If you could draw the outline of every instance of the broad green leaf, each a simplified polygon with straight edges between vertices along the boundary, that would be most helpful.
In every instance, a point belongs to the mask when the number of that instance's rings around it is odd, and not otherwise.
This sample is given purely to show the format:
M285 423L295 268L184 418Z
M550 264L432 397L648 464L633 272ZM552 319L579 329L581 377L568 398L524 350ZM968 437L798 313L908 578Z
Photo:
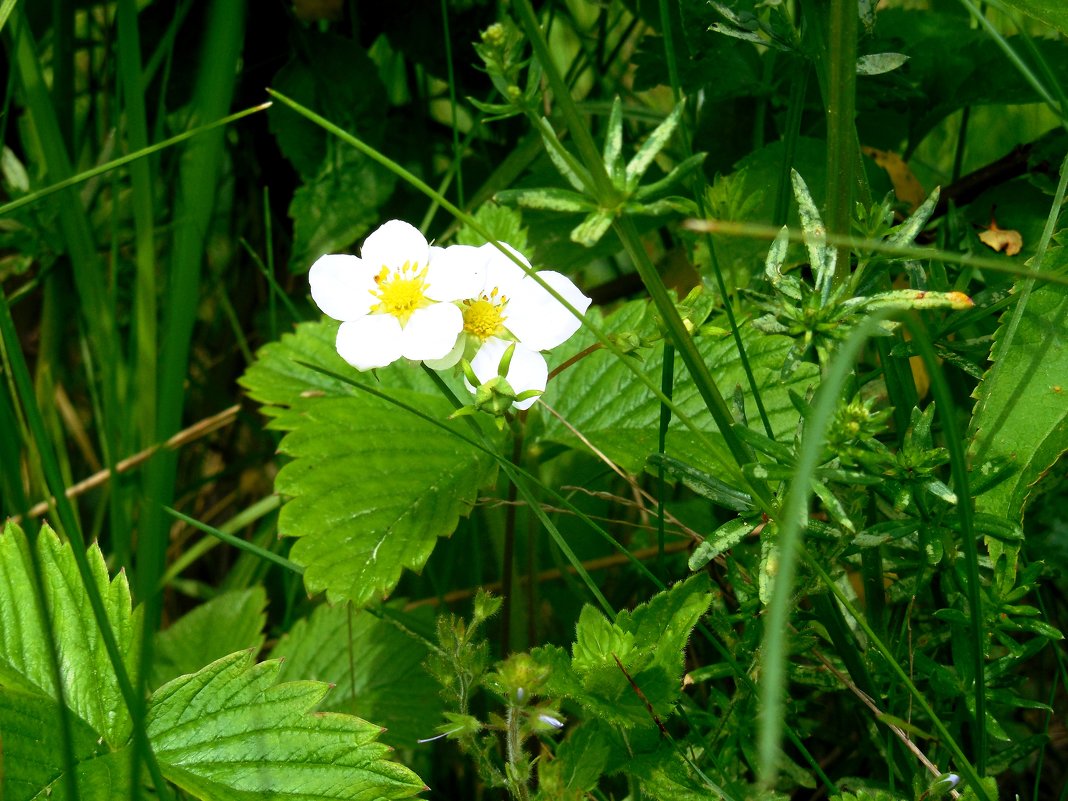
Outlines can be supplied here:
M365 51L351 39L312 30L304 30L301 34L303 41L299 58L294 58L275 75L272 87L345 128L358 130L362 140L377 144L381 140L387 122L383 110L387 105L386 90L379 77L377 67ZM282 104L275 103L268 112L268 121L282 151L307 181L319 173L328 152L329 135L322 129Z
M264 641L263 629L266 622L265 608L267 604L266 592L261 585L244 590L223 593L193 609L157 636L152 673L151 686L158 686L182 674L195 672L208 663L245 647L258 652Z
M613 354L599 349L565 370L553 381L553 406L565 420L621 466L634 474L642 469L648 456L656 452L660 403ZM793 341L785 337L764 335L744 327L743 341L773 429L780 439L793 436L800 415L789 400L789 389L803 396L816 379L816 365L803 364L785 380L780 378L781 368ZM737 384L743 388L747 419L759 427L759 417L733 339L702 336L696 342L722 392L730 393ZM707 451L692 432L674 418L668 433L667 452L686 463L714 473L717 461L730 458ZM673 398L677 406L707 433L714 444L723 442L697 391L685 372L679 372ZM655 332L646 303L635 300L599 322L611 334L637 332L644 336ZM663 354L662 343L640 351L642 370L659 386ZM545 437L577 447L580 443L559 420L546 418ZM579 331L558 359L580 351L596 341L584 330ZM612 403L590 403L590 398L612 398ZM594 308L587 315L599 314Z
M250 650L226 656L197 672L177 678L156 691L149 702L145 729L164 776L196 797L213 801L253 801L286 795L297 800L407 798L424 789L421 781L405 767L384 760L390 748L375 741L381 728L353 716L315 712L315 707L329 691L329 684L305 681L277 684L278 662L254 664ZM20 529L10 523L0 537L0 665L0 731L3 737L3 796L5 800L68 798L60 736L59 707L49 684L40 679L44 633L35 618L29 544ZM69 549L46 527L36 542L52 615L49 622L59 652L76 777L82 800L99 801L130 797L130 723L122 708L110 667L103 666L93 620ZM140 610L132 610L123 573L111 581L97 545L87 552L94 579L104 596L106 611L124 653L138 653L131 628L139 623Z
M372 230L381 219L379 208L391 196L397 180L392 173L348 146L338 146L335 157L324 161L319 173L295 191L288 213L294 221L294 239L290 262L290 271L300 274L307 272L318 257L324 254L349 250L359 239Z
M271 652L271 657L283 659L280 677L312 679L331 683L335 688L320 707L326 711L349 712L387 727L381 738L391 746L412 748L418 739L429 736L431 726L439 721L441 704L437 685L421 666L428 652L426 644L388 618L384 619L344 604L333 606L323 604L316 608L310 617L299 621ZM431 627L433 617L428 608L417 618Z
M132 724L70 549L48 526L42 529L35 544L49 609L48 622L50 633L44 629L38 612L29 542L21 530L9 522L0 536L0 686L57 700L46 638L53 637L62 666L63 696L69 709L114 747L123 744L130 736ZM99 591L127 670L132 674L138 649L141 613L132 611L129 589L124 572L110 580L100 549L93 545L87 555L93 579Z
M1005 311L991 351L992 366L975 392L977 402L970 426L973 464L982 464L992 459L1003 458L1016 464L1018 471L977 498L976 510L1019 522L1034 485L1068 448L1068 342L1064 329L1068 313L1068 288L1060 285L1037 285L1029 295L1013 335L1009 337L1010 323L1014 318L1015 306ZM1053 247L1047 253L1042 270L1052 272L1063 270L1068 263L1068 247Z
M683 670L683 650L692 630L711 602L707 576L699 574L657 595L631 612L621 612L614 623L607 620L599 610L587 605L580 616L573 651L571 670L574 679L563 681L555 687L556 691L572 695L580 703L608 722L626 728L654 725L649 710L628 679L633 680L657 715L663 717L670 713L679 695ZM574 690L573 680L582 686L580 693Z
M1061 0L1001 0L1004 4L1024 13L1054 28L1064 36L1068 36L1068 6Z
M59 723L60 707L51 699L37 694L27 694L5 687L0 689L0 729L3 739L3 770L0 787L4 801L21 801L38 798L61 799L68 798L66 778L63 773L61 729ZM99 742L99 735L81 719L71 715L72 733L72 747L81 801L108 801L128 797L130 756L126 750L112 751L107 744Z
M547 780L553 787L555 797L564 797L564 790L575 794L577 799L596 786L608 763L611 748L604 735L603 728L594 722L578 726L557 748L555 760L539 765L539 786L545 789Z
M293 459L282 468L276 480L276 490L292 499L280 510L279 533L299 538L289 556L305 568L305 583L310 592L326 591L331 602L350 600L361 606L392 591L404 569L420 570L440 537L450 535L491 474L493 459L449 432L389 403L302 365L297 362L315 363L381 389L443 422L453 410L421 372L402 364L378 372L380 382L345 365L333 350L334 324L324 323L299 325L297 332L265 347L241 381L274 419L271 426L288 432L279 449ZM470 432L456 420L447 427L466 436Z
M388 760L389 747L376 741L381 728L353 716L315 711L330 689L328 684L310 681L278 682L279 664L276 660L255 664L247 651L226 656L191 675L182 676L158 689L150 700L146 728L166 778L199 798L215 801L242 801L253 798L336 799L398 799L411 797L425 789L422 781L406 767Z

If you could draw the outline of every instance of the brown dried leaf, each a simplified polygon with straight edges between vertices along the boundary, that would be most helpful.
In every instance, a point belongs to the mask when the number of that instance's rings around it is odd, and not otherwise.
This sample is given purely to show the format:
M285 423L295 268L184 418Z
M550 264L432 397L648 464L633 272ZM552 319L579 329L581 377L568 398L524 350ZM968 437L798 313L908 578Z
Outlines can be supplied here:
M989 228L979 234L979 240L998 253L1004 251L1007 256L1014 256L1021 251L1023 243L1022 236L1019 231L1008 229L1002 229L997 226L996 221L992 219Z
M862 152L874 160L876 164L887 172L895 191L898 200L909 205L910 211L913 211L921 205L927 197L927 193L914 175L906 162L896 153L865 146L861 148Z

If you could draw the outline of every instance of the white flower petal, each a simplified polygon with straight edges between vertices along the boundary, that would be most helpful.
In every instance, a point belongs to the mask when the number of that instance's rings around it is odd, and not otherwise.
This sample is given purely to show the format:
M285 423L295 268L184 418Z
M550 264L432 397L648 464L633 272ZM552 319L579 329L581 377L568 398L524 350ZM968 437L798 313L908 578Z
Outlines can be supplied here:
M483 291L490 292L495 288L499 289L500 293L510 298L518 292L527 276L524 270L505 254L492 244L488 243L478 248L483 252L485 276ZM506 243L500 243L504 247L529 268L531 264L520 252Z
M367 314L377 301L371 293L375 286L371 269L354 255L330 254L320 257L312 266L308 275L312 297L317 306L328 316L341 321L355 320Z
M384 266L398 269L406 263L413 265L425 265L429 260L429 246L424 236L413 226L406 222L392 219L384 224L366 238L361 251L361 257L376 274Z
M374 314L343 323L339 329L336 342L337 351L349 364L360 370L366 370L387 366L401 357L402 332L399 321L394 316L386 314Z
M431 257L426 279L427 283L426 296L434 300L443 301L463 300L476 297L481 292L484 281L484 256L476 246L454 245L447 248L431 248Z
M401 344L402 354L405 358L415 360L442 359L454 348L457 338L463 327L463 315L458 307L450 303L439 303L414 311L404 327L401 336Z
M449 369L456 365L464 354L468 340L467 336L461 333L456 339L454 346L445 356L439 359L424 359L423 361L426 366L434 370L440 371Z
M506 327L519 341L532 350L548 350L561 344L573 335L581 325L581 321L547 291L531 278L528 278L517 293L509 301L506 311ZM583 314L591 304L591 299L584 295L568 277L553 271L541 271L536 274Z
M542 355L516 343L506 378L516 395L531 389L544 391L547 385L548 371L546 361ZM480 381L484 383L497 377L502 355L512 343L491 336L482 346L471 362L471 367ZM521 410L529 408L537 398L533 397L512 405ZM470 391L474 390L464 379Z

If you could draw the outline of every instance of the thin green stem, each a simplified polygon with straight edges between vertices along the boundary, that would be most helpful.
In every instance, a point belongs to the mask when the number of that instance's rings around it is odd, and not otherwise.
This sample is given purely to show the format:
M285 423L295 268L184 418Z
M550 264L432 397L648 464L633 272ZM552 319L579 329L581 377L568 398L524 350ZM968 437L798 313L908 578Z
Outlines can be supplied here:
M802 547L801 555L809 569L813 571L835 596L838 601L854 620L867 637L870 646L875 648L884 658L886 664L896 676L898 681L906 688L916 704L928 718L939 737L942 745L952 754L957 763L957 769L962 773L977 797L983 801L994 801L987 794L979 775L943 722L937 715L924 696L895 658L891 650L886 646L861 613L855 608L850 600L817 560Z
M859 14L857 0L830 0L828 31L827 82L827 229L832 234L846 235L850 232L853 204L854 171L857 161L857 135L854 121L858 22ZM850 250L839 245L832 286L838 287L847 281L850 270Z
M974 500L969 489L969 470L952 397L949 386L925 327L916 317L909 317L905 322L918 353L922 358L929 374L937 413L942 422L945 446L949 453L953 485L957 500L955 512L959 524L960 538L968 581L966 595L968 602L969 635L973 644L974 697L973 742L977 770L980 776L985 775L987 747L985 661L985 638L983 628L983 611L974 523Z
M786 680L787 645L786 641L795 574L802 533L807 523L807 506L812 493L812 480L822 455L827 432L843 390L852 373L855 361L866 341L878 332L880 325L889 315L885 312L876 312L864 320L838 349L813 401L812 412L806 421L795 470L777 520L779 527L777 568L765 623L764 645L761 654L761 725L759 737L760 777L765 786L772 786L776 775L781 735L785 711L783 702Z
M453 163L455 167L457 198L459 206L465 207L462 165L462 151L460 145L458 122L458 108L449 23L449 5L448 0L441 0L442 30L446 63L450 102L453 155Z

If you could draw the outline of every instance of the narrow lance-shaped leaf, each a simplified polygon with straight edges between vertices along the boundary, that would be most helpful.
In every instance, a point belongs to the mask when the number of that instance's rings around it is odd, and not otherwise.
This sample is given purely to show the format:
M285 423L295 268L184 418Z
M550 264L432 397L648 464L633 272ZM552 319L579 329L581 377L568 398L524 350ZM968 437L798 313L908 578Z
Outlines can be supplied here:
M667 144L677 127L684 109L684 103L679 103L665 119L650 135L641 146L635 155L626 166L625 175L625 184L628 191L632 192L637 189L639 182L655 158Z
M604 163L609 175L614 181L621 178L622 168L621 158L623 137L622 120L622 104L618 95L614 100L612 108L608 119L603 154Z
M836 262L836 250L826 244L826 229L813 199L804 180L796 170L790 170L794 193L798 203L798 211L801 222L804 242L808 251L817 290L825 302L828 296Z
M896 229L887 239L888 244L896 246L904 246L912 243L924 228L936 206L940 195L940 188L936 187L924 202L909 218L899 225Z

